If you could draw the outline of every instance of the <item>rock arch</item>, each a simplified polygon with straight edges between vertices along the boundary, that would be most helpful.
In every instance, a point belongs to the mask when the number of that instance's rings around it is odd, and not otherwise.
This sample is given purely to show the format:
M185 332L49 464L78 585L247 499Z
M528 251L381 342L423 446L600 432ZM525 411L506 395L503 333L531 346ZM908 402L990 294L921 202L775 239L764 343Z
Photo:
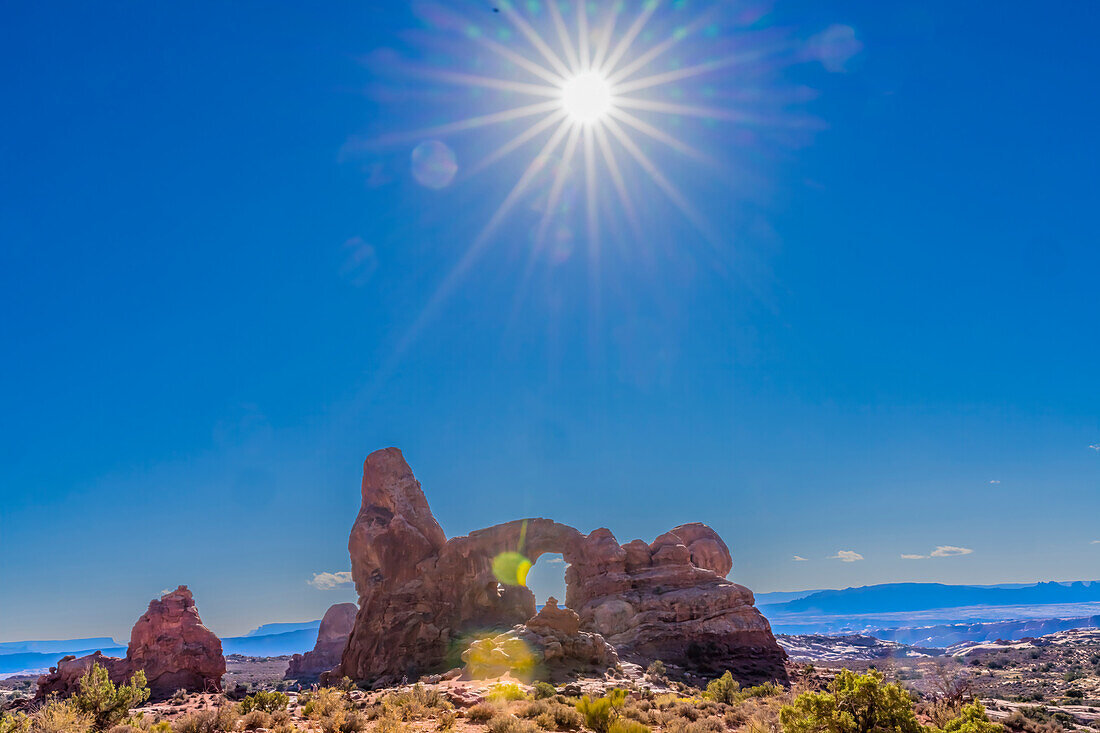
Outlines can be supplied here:
M470 634L515 626L535 615L535 596L524 585L500 585L492 561L503 553L520 553L534 563L544 553L560 553L568 564L566 605L579 614L583 629L603 634L624 659L646 663L657 658L708 675L729 669L745 683L784 678L784 655L748 589L724 579L733 565L727 546L712 529L701 523L681 525L648 544L638 539L621 546L608 529L598 529L586 536L573 527L542 518L511 521L448 540L432 513L418 481L397 448L373 452L364 463L361 508L348 540L353 575L360 598L359 611L339 668L332 673L380 686L410 675L435 671L457 657L454 646Z

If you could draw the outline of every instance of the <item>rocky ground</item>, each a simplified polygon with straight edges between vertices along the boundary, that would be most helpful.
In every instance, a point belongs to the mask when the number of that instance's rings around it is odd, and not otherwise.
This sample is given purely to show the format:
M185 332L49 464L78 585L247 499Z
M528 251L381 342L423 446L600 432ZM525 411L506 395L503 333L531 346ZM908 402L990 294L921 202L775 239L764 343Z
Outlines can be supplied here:
M518 733L586 729L576 716L575 701L582 694L597 697L616 687L631 692L623 713L657 733L778 732L778 709L801 691L824 688L842 668L863 671L874 668L911 690L920 708L951 694L982 700L993 720L1005 723L1009 733L1100 732L1100 630L1085 628L1017 642L970 644L936 656L913 655L895 645L871 643L864 637L785 639L807 653L816 648L825 659L789 662L790 688L762 688L760 692L741 693L735 704L722 705L703 698L701 691L626 663L604 675L584 676L556 688L553 696L536 701L537 690L507 676L488 680L463 680L455 670L447 679L429 675L416 686L402 685L376 691L323 689L282 680L290 658L227 657L226 694L181 693L137 710L149 725L164 720L178 733L215 733L219 731L271 730L280 733L307 731L318 733L425 733L444 730L465 733ZM242 696L262 690L284 690L290 703L279 713L243 715L238 704ZM34 682L25 677L0 681L0 696L30 698Z
M1052 722L1067 729L1087 727L1100 730L1100 629L1077 629L1021 641L969 643L943 650L924 649L917 651L912 647L861 637L781 637L780 641L800 662L813 668L813 674L827 676L839 666L859 671L874 668L884 672L888 678L900 681L917 695L930 697L948 688L955 688L984 701L992 719L1001 720L1024 717L1040 725Z

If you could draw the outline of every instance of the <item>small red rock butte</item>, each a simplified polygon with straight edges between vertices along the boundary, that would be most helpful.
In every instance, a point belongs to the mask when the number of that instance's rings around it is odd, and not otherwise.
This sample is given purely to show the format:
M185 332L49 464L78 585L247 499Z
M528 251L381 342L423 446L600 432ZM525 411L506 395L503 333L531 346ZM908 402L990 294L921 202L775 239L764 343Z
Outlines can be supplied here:
M179 586L176 590L150 602L147 612L134 624L126 658L106 657L99 652L79 658L67 655L47 674L39 678L36 699L41 700L53 693L65 697L77 691L80 677L96 663L105 668L115 684L126 681L139 670L144 670L153 700L165 699L180 689L191 691L221 691L221 680L226 670L220 639L201 622L191 591L185 586Z
M317 641L313 650L304 654L294 654L284 678L302 681L311 681L340 664L341 658L354 624L358 608L352 602L332 605L326 612L319 627Z
M535 616L535 596L525 587L499 584L492 570L492 558L503 552L520 552L534 563L543 553L561 553L566 561L566 605L578 614L581 631L603 636L623 660L645 665L657 659L698 675L716 676L728 669L744 684L786 679L785 657L766 620L755 607L751 591L724 578L733 566L728 548L716 532L701 522L678 526L648 544L638 539L621 546L608 529L597 529L586 536L572 527L542 518L508 522L448 540L432 514L419 482L397 448L373 452L364 463L362 505L349 537L352 572L359 596L359 611L340 664L328 677L345 676L378 687L444 669L447 650L474 631L519 625Z

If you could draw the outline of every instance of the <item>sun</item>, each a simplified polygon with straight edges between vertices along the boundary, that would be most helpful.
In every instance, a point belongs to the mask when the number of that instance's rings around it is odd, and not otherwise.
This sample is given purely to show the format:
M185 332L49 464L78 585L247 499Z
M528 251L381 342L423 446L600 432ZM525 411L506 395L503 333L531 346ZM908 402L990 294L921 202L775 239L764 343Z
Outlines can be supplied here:
M607 77L597 71L588 71L576 75L567 80L562 89L562 107L571 120L580 124L591 124L605 118L611 112L613 99L612 89Z

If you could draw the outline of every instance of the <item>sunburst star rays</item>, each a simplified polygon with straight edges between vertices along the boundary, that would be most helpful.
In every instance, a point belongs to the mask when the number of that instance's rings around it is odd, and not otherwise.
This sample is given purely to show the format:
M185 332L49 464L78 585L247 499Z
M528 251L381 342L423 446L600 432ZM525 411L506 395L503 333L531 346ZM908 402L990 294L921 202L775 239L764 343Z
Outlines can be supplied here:
M537 151L438 288L402 345L407 346L457 285L543 171L553 155L557 168L550 177L518 290L520 297L556 218L567 213L559 210L567 180L576 175L583 212L583 228L591 262L598 262L601 237L601 209L613 204L634 234L642 232L625 162L652 184L713 247L719 244L703 214L635 138L651 141L697 165L715 166L714 160L663 122L671 116L753 124L757 121L745 111L682 101L677 93L672 101L652 95L666 86L677 91L680 84L758 60L761 54L748 49L681 66L678 62L660 67L675 49L706 26L715 7L686 18L681 12L679 25L667 33L653 31L654 18L665 6L657 0L644 0L629 14L623 1L612 1L596 6L582 0L515 3L505 0L495 3L504 21L496 39L468 31L473 24L452 6L431 5L437 16L501 62L502 73L492 73L493 64L482 64L475 73L425 65L401 66L400 72L441 83L491 91L499 104L514 98L515 104L420 129L387 135L373 141L379 145L461 134L525 121L522 128L491 149L462 175L466 180L535 145Z

